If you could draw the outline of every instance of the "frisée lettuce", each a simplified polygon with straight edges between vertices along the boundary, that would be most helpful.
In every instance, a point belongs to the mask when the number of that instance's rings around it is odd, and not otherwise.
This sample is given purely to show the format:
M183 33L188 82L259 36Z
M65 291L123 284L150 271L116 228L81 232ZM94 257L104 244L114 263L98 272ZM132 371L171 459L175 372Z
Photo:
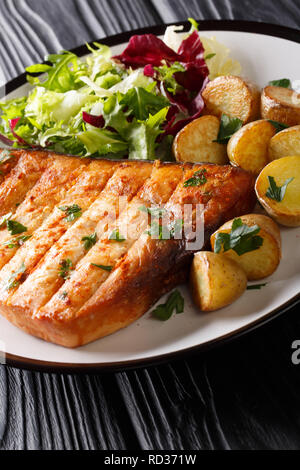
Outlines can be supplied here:
M177 132L189 122L202 114L204 106L202 91L208 80L208 76L216 73L217 69L215 56L222 55L222 45L217 44L214 52L214 40L207 40L204 46L196 29L196 23L192 21L192 27L189 33L177 33L178 27L167 27L165 42L154 35L149 34L132 37L127 47L120 56L113 57L108 46L97 43L87 46L90 53L86 58L77 57L74 53L65 51L47 56L44 63L27 67L27 78L32 88L27 96L0 102L0 141L9 146L38 148L76 155L80 157L105 158L155 159L170 160L172 141ZM225 56L222 67L227 70ZM204 55L209 51L207 63Z

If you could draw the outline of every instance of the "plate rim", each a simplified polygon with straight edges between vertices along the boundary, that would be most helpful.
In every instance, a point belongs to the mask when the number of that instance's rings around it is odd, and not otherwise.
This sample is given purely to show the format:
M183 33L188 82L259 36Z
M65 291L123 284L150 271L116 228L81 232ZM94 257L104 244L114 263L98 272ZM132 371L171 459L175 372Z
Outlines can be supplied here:
M300 292L286 302L259 319L231 332L204 343L181 350L145 358L126 361L117 361L105 363L65 363L37 360L7 353L4 354L5 360L5 365L25 370L53 373L81 373L114 372L153 366L175 360L189 357L221 346L239 338L253 331L300 304ZM238 20L198 20L200 28L206 31L224 31L254 33L288 40L300 44L300 35L296 29L270 23ZM95 40L111 47L128 42L132 35L151 33L157 35L163 34L166 27L170 25L183 25L185 32L190 26L190 22L180 22L174 23L162 23L158 25L140 28ZM24 73L3 85L6 95L27 83L26 78L26 73ZM88 48L86 44L74 48L70 51L82 57L89 52ZM94 41L88 44L92 45Z

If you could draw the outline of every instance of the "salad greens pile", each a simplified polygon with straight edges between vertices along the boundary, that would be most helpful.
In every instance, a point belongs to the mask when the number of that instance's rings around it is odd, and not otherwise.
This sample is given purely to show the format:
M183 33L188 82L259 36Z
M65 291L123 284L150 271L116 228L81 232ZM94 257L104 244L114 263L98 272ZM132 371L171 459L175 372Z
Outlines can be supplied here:
M92 46L87 46L91 54L85 59L81 59L71 52L65 51L47 56L45 63L27 67L27 78L33 89L25 97L0 102L0 140L7 145L15 147L29 147L76 155L81 157L106 158L155 159L170 160L172 141L177 132L192 120L201 115L204 105L201 93L208 80L209 72L205 59L205 51L194 21L191 19L192 26L191 31L183 36L177 51L168 46L164 41L151 34L132 37L127 47L120 56L113 58L109 47L96 43Z
M1 114L0 132L16 146L44 147L54 151L82 156L107 157L118 158L128 154L130 158L155 158L155 140L161 132L161 125L165 119L168 111L169 101L155 91L156 83L144 75L143 70L128 70L112 61L109 48L95 43L95 48L91 49L92 55L84 62L73 53L67 52L48 56L47 60L53 65L41 64L27 67L28 74L45 73L46 78L41 80L37 77L28 75L28 81L36 87L29 95L0 104ZM104 122L95 123L95 117L103 116Z

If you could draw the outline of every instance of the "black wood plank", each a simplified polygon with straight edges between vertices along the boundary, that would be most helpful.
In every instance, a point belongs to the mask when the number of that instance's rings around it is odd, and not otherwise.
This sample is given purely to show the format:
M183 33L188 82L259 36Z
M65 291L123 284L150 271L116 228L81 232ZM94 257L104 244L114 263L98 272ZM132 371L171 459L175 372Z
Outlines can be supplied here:
M182 0L152 0L153 5L159 13L164 22L174 22L187 19L189 17L193 17L199 19L231 19L253 21L266 22L283 25L299 29L300 7L299 2L291 0L256 0L190 0L186 1Z

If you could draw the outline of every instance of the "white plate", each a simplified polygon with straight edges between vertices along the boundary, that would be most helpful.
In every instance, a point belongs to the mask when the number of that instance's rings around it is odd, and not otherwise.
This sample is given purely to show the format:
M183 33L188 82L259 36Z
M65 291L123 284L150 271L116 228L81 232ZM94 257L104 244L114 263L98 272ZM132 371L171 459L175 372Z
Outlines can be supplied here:
M75 350L71 350L45 342L28 335L10 324L5 318L0 317L0 347L6 351L7 362L20 367L42 369L60 369L85 370L93 368L123 368L152 363L158 360L174 357L174 355L220 343L226 338L235 336L263 322L299 299L300 271L300 252L299 248L300 228L290 229L282 228L283 256L279 269L267 281L267 286L260 290L249 290L231 306L208 315L199 313L192 304L187 288L182 285L181 290L185 298L185 314L175 315L167 322L161 322L152 318L150 313L145 314L141 319L125 329L105 338ZM231 56L242 62L243 74L263 86L270 80L286 77L295 80L300 78L299 67L300 44L286 39L274 37L279 31L281 36L296 37L294 31L287 29L247 23L247 30L254 28L261 32L272 31L273 37L266 35L247 32L211 30L203 31L203 35L214 36L231 49ZM102 41L111 45L121 38L123 45L113 46L113 53L120 53L124 47L124 35ZM21 96L28 90L28 85L23 85L8 95L12 97ZM11 89L25 77L21 77L7 86ZM214 27L222 30L222 22L215 22ZM244 29L237 23L232 23L233 29ZM223 22L224 29L229 29L228 22ZM81 55L85 52L83 47L77 50Z

